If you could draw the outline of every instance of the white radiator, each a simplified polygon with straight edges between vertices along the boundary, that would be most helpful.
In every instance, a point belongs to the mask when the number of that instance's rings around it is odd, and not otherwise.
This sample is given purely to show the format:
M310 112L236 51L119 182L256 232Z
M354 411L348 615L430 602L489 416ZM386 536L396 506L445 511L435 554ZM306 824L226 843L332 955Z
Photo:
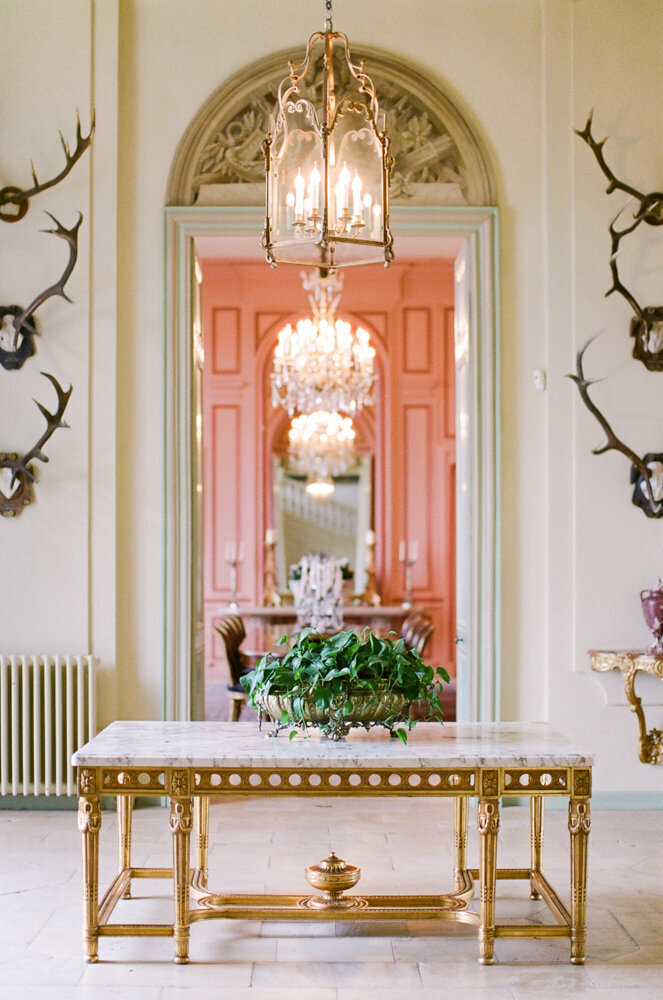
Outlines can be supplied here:
M98 658L88 655L70 656L0 655L0 795L72 795L76 793L75 773L70 764L71 754L96 733L95 676Z

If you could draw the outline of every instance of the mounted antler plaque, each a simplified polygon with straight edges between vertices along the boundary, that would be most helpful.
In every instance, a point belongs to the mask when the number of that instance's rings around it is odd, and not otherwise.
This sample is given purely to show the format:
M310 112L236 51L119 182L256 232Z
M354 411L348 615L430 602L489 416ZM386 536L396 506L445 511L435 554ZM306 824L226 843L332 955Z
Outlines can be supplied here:
M649 518L663 518L663 454L648 453L642 459L616 436L609 423L589 395L589 387L599 380L586 378L583 369L583 355L594 337L588 340L577 354L576 361L576 375L567 375L577 386L581 399L606 433L607 440L603 446L593 449L593 454L599 455L611 450L616 450L626 456L631 463L630 481L635 486L632 499L633 504L641 508Z
M615 217L610 224L611 248L610 265L613 283L606 296L618 291L630 305L635 315L631 322L631 334L634 338L633 357L643 362L649 370L663 371L663 306L640 306L635 297L620 280L617 261L621 240L636 230L643 222L652 226L663 226L663 192L644 194L614 176L603 157L603 147L607 139L598 142L592 135L593 112L590 114L584 129L575 131L587 144L593 152L602 171L609 181L606 191L609 194L616 190L624 191L639 204L633 216L633 222L618 230L616 223L623 209Z
M77 112L76 146L72 154L68 143L60 132L60 139L65 155L65 165L59 173L45 182L40 182L37 177L34 166L31 161L31 168L33 183L32 188L24 189L14 186L7 186L0 190L0 220L10 223L20 221L28 211L30 199L43 191L56 185L68 175L74 165L90 145L95 127L95 117L93 112L90 130L88 136L83 136L81 127L80 118ZM14 211L7 211L5 206L14 206Z
M46 372L41 372L53 385L57 395L58 404L55 413L50 413L44 405L35 400L40 411L46 419L47 427L45 431L32 448L23 455L15 453L0 453L0 514L4 516L16 516L33 500L33 484L37 479L31 463L37 459L43 462L49 462L48 458L41 450L56 429L70 426L62 419L72 391L72 387L64 391L54 376Z
M43 231L64 239L69 246L69 259L59 280L44 290L25 308L18 306L0 306L0 364L7 370L20 369L26 360L35 353L33 338L39 334L34 322L34 314L37 308L49 298L57 295L71 303L71 299L65 294L64 287L76 264L78 248L78 232L84 216L79 212L79 219L71 229L65 228L51 213L47 212L57 228Z

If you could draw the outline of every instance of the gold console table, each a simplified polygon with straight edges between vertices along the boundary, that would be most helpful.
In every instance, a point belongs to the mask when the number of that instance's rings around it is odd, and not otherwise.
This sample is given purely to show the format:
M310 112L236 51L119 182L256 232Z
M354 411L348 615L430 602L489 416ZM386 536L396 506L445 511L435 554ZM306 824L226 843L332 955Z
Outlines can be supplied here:
M478 928L480 963L493 964L495 937L552 937L569 939L572 964L585 962L585 906L592 756L544 724L507 723L457 724L419 723L404 746L384 731L354 731L341 743L313 736L305 739L269 738L252 723L178 722L115 722L72 756L77 772L79 803L78 817L83 849L84 944L87 961L97 961L100 936L161 936L174 938L174 962L188 963L190 925L211 918L320 920L441 919L464 922ZM208 889L209 798L222 800L238 796L451 796L455 803L454 890L443 894L436 885L432 895L346 895L360 875L357 867L340 862L333 854L318 865L309 865L306 876L313 887L326 887L326 894L229 894ZM162 869L133 867L131 860L132 796L169 797L174 866ZM570 910L556 893L542 871L544 802L549 796L567 797L571 864ZM132 881L139 878L172 879L173 922L168 924L114 923L109 920L119 900L130 898ZM531 849L528 867L497 869L501 797L524 796L530 799ZM549 924L497 923L494 915L497 879L527 880L532 898L545 900L555 920ZM119 837L119 872L100 901L98 881L101 797L117 798ZM478 799L479 865L469 869L466 854L469 804ZM195 866L190 863L190 838L195 827ZM475 879L478 883L478 907L472 908Z
M620 651L598 650L589 650L591 669L598 672L605 672L617 669L622 672L625 693L632 711L636 714L639 728L639 758L643 763L654 764L663 764L663 731L654 728L648 731L641 699L635 692L635 679L638 672L652 675L663 679L663 655L640 651L626 650Z

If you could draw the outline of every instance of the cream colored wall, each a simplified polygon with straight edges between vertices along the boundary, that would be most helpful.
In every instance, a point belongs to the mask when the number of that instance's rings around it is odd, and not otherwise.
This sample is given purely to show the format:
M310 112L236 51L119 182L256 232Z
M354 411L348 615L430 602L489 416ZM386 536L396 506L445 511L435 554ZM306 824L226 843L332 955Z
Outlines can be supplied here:
M609 376L595 392L621 435L640 452L662 448L660 419L662 379L630 358L627 307L616 298L602 299L609 284L607 223L622 202L604 195L605 184L590 153L571 132L594 106L597 133L611 135L605 152L617 171L647 190L663 186L663 150L661 144L663 11L656 0L446 0L438 5L426 0L335 0L335 25L354 41L392 51L418 66L455 99L486 146L496 174L501 227L504 718L546 718L598 748L597 786L602 789L662 790L663 771L637 763L634 719L624 706L606 705L602 684L588 673L587 647L646 643L637 593L661 573L661 526L631 506L627 461L619 455L590 456L602 436L566 379L578 345L597 330L605 330L586 358L591 371ZM119 74L113 70L115 0L11 0L8 37L18 38L32 55L28 87L19 52L6 45L0 76L6 110L0 159L2 183L14 183L30 157L53 156L52 124L66 128L76 105L86 109L102 60L108 68L94 95L100 114L95 158L80 165L49 203L66 211L93 192L113 185L113 94L119 93L118 181L117 413L112 392L86 391L86 367L110 348L95 303L109 292L102 265L114 268L113 228L106 205L97 206L91 256L80 261L71 286L77 307L51 304L55 335L20 377L0 374L22 407L41 381L37 373L50 358L75 385L69 418L73 428L54 437L34 508L15 523L0 523L0 543L20 582L20 592L2 600L11 647L79 647L114 620L111 601L105 610L95 569L113 541L112 531L99 532L95 492L112 471L112 461L89 474L95 436L117 428L117 656L106 641L108 670L117 670L106 716L156 717L161 713L163 641L163 203L169 169L179 137L209 93L239 69L273 51L299 45L321 24L322 4L279 0L121 0L119 7ZM35 205L19 241L15 283L2 289L8 302L30 295L33 266L43 278L58 257L54 239L36 236L41 205ZM638 292L660 302L661 279L648 256L635 281ZM2 399L2 446L23 447L23 425L6 415ZM536 393L531 372L545 367L549 389ZM639 267L640 249L626 255L624 266ZM88 336L87 307L94 321Z
M16 518L0 518L0 554L3 577L0 606L0 652L18 654L95 652L103 663L98 696L107 716L114 714L116 693L115 602L115 524L116 148L117 9L112 0L95 9L87 0L8 2L2 6L3 55L0 70L2 102L2 141L0 145L0 186L31 187L30 160L42 182L60 173L65 161L57 130L75 147L77 108L86 135L95 105L100 123L92 146L60 184L34 198L25 217L15 224L0 223L0 303L26 305L61 276L69 254L65 242L39 231L53 227L47 209L68 229L83 212L77 263L66 289L73 306L58 297L47 300L36 312L42 335L36 341L37 353L18 371L0 370L0 451L28 452L46 427L31 397L54 410L55 391L39 372L48 371L73 392L64 417L71 429L58 429L44 447L49 463L36 462L35 501ZM103 35L103 44L92 45L94 33Z

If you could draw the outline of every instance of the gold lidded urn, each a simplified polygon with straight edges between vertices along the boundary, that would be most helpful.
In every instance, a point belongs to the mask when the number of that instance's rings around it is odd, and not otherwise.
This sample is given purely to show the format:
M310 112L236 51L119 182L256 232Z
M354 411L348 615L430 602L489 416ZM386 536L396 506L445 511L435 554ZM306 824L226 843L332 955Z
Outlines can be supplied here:
M648 650L649 653L658 654L663 654L663 583L659 577L657 584L657 588L652 590L643 590L640 595L643 613L646 623L654 639Z
M322 890L322 895L309 897L306 901L307 906L320 909L331 908L349 908L359 905L360 901L353 897L344 898L343 893L354 886L359 880L361 872L359 867L348 864L342 859L338 858L332 850L329 856L317 864L305 867L305 875L308 882L314 889Z

